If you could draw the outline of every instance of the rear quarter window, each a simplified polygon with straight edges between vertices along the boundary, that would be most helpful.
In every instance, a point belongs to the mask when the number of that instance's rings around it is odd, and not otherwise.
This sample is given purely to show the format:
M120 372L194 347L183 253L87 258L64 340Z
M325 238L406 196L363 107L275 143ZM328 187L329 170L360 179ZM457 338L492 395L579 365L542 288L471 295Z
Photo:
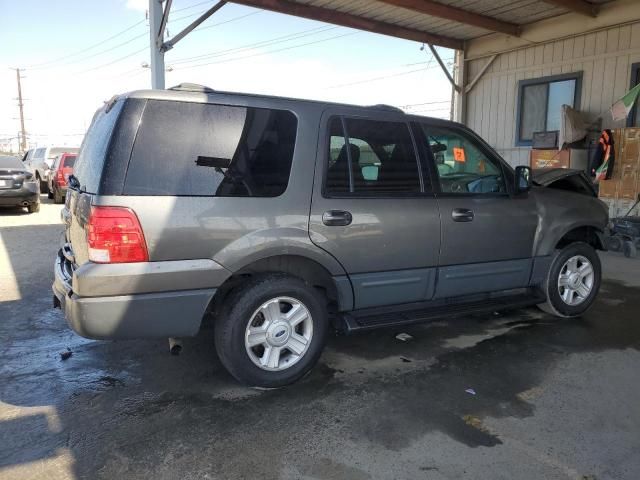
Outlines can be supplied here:
M297 118L290 111L221 105L149 100L147 104L134 146L125 182L124 194L133 195L220 196L261 197L276 197L284 192L288 184L296 138Z
M74 175L79 181L81 190L91 193L97 193L101 179L105 158L114 127L122 109L124 104L124 99L118 99L115 103L111 103L97 111L94 115L92 122L84 138L74 166Z

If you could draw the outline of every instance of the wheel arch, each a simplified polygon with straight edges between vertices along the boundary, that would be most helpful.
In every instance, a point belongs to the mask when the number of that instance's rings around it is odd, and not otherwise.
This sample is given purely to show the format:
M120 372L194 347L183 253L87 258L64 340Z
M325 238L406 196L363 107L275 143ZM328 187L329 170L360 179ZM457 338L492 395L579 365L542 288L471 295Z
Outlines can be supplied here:
M231 291L253 277L269 273L284 273L300 279L309 285L324 292L330 306L338 310L348 310L352 308L353 302L353 291L347 276L335 276L323 265L316 260L301 255L289 254L283 254L264 257L246 264L234 272L217 290L211 302L210 311L216 314Z
M555 243L555 248L560 249L574 242L583 242L590 245L597 250L606 250L606 246L604 240L604 233L602 229L593 225L581 225L567 230Z

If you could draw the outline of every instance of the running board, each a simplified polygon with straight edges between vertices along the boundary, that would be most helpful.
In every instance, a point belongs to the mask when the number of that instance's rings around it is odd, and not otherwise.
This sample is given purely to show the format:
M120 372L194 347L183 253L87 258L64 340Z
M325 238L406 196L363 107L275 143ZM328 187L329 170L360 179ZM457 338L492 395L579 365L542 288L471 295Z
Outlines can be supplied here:
M491 312L499 310L523 308L544 302L545 298L539 291L530 291L525 294L509 295L465 302L446 300L431 302L418 308L409 309L405 306L397 306L395 310L389 307L378 309L368 309L346 312L341 315L343 332L347 334L355 332L394 326L420 323L472 314Z

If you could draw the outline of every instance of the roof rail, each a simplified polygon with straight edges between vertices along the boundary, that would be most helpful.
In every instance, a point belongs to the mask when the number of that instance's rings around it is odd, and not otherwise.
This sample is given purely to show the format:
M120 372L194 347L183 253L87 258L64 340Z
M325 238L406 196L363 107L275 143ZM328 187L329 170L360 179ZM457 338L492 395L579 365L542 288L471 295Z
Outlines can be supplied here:
M181 84L169 88L169 90L176 91L187 91L192 92L211 93L215 93L215 90L209 87L198 84L192 83L179 83Z
M377 105L373 105L369 106L369 108L383 110L396 112L401 113L405 113L402 109L390 105L384 104L375 104Z

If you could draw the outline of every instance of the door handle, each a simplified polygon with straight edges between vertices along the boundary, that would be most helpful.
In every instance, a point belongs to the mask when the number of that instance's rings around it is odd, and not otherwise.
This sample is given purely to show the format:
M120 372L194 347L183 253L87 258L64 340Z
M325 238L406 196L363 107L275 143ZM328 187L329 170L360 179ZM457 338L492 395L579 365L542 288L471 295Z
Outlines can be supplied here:
M452 217L453 221L460 222L471 222L474 218L474 214L472 210L461 208L457 208L452 210Z
M322 220L324 225L329 226L345 226L350 225L352 221L352 217L351 213L347 211L337 210L329 210L322 215Z

